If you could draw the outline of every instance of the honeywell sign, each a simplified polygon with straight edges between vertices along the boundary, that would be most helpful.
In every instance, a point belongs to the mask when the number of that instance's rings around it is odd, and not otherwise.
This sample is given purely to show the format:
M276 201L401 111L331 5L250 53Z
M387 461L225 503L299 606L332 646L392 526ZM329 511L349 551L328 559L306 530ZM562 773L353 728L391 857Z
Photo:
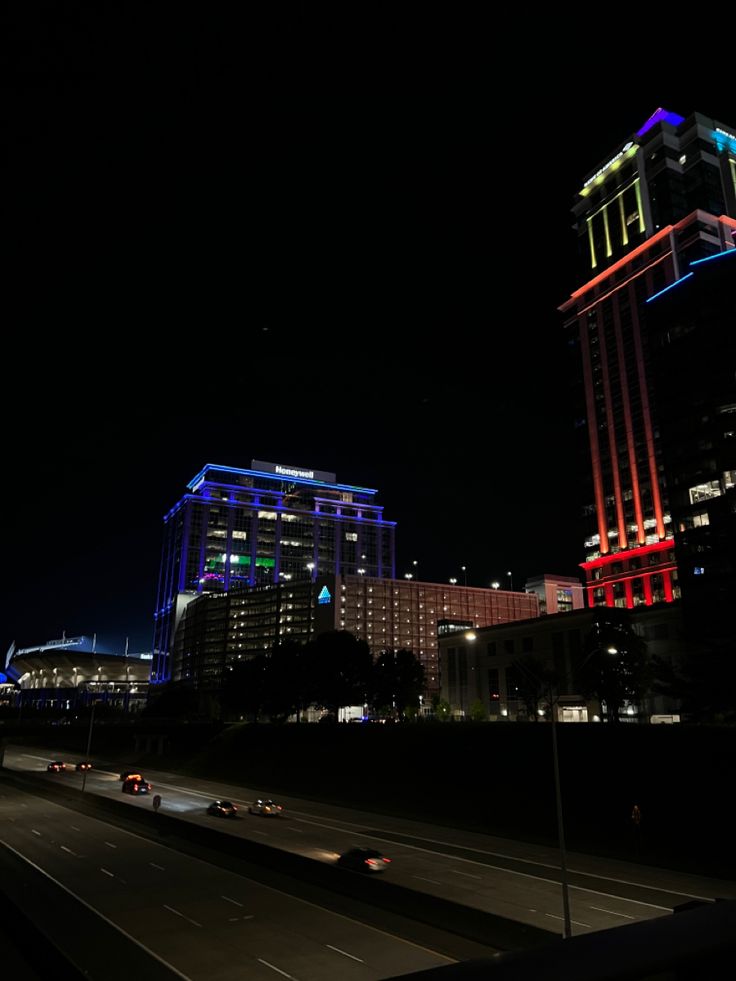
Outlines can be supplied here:
M263 461L253 460L251 463L251 469L266 473L271 473L280 476L334 483L336 482L336 474L333 473L278 464Z

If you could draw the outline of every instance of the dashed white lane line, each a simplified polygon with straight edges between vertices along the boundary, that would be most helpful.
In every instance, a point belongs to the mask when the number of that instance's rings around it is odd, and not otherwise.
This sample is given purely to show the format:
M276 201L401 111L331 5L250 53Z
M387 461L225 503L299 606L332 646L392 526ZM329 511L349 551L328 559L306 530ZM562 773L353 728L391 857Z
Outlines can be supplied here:
M110 872L110 871L105 869L105 868L100 867L100 871L110 877L115 878L114 873Z
M165 867L163 867L155 863L151 862L148 862L150 866L161 871L165 871Z
M117 845L113 843L107 841L103 842L109 847L113 849L117 849Z
M258 961L268 967L274 971L287 978L291 981L297 981L297 979L293 976L284 971L272 964L265 960L261 958L257 958Z
M75 852L66 846L62 845L60 846L62 850L70 854L75 857L80 857Z
M221 898L226 901L242 908L244 904L241 903L229 897L222 895L221 894Z
M452 872L459 875L479 880L483 877L476 875L472 874L453 869L449 869L448 871Z
M412 877L422 881L428 882L434 884L440 885L443 884L439 881L424 877L423 876L413 875Z
M575 925L577 925L588 928L592 928L591 925L580 921L571 920L570 922ZM545 916L559 920L563 920L563 917L548 913L544 913Z
M196 921L188 917L179 911L163 903L163 908L182 918L196 926L201 928L202 925Z
M635 919L635 917L622 913L605 909L591 905L590 908L595 910L603 912L607 914L621 917L626 918L631 920Z
M81 829L76 826L72 825L70 825L71 829L77 831L77 832L81 832Z
M365 963L365 961L337 947L330 944L326 944L326 947L344 956L361 963Z

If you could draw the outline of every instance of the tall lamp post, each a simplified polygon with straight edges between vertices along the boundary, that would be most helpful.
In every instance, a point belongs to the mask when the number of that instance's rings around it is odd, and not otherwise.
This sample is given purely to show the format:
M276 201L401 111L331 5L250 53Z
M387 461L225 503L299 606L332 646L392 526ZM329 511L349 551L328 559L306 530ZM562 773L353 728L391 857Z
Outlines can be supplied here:
M461 566L461 568L462 573L463 571L464 581L464 586L468 587L467 586L467 569L465 565Z
M89 759L91 746L94 717L96 702L93 702L90 718L85 758L85 762L89 763ZM88 768L85 768L83 772L82 791L83 793L85 791Z
M512 571L508 570L506 574L508 578L509 582L509 591L513 591L513 584Z

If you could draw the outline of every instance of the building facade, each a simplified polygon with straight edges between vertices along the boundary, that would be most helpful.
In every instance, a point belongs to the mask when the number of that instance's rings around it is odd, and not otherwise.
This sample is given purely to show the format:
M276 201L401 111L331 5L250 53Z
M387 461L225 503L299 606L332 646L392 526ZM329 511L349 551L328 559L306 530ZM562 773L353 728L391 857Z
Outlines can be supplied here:
M337 483L335 474L254 460L249 470L209 464L188 484L188 491L164 518L164 537L154 624L154 667L151 680L158 683L172 679L171 650L177 624L188 602L204 593L235 591L242 588L302 580L315 581L321 575L361 574L377 577L395 576L395 522L383 519L383 508L375 503L376 490Z
M674 551L674 530L665 476L651 365L651 341L647 317L647 301L679 280L693 262L734 248L736 231L736 130L696 113L686 118L659 109L637 133L620 146L585 180L574 209L585 281L562 307L579 382L576 429L591 466L588 500L585 504L586 591L588 605L632 607L677 599L680 589Z
M535 717L548 719L551 710L559 722L594 722L603 719L601 705L578 689L577 672L585 657L586 637L596 622L597 610L588 608L562 614L553 614L527 621L510 623L442 636L439 641L439 662L442 698L448 702L455 717L468 718L476 702L483 706L485 717L491 721L533 721ZM660 604L648 607L642 606L626 615L634 632L644 639L648 658L661 658L677 663L684 655L681 613L679 606ZM650 694L639 705L628 705L624 718L634 722L672 718L678 709L662 696ZM552 672L555 677L552 707L547 694L539 687L539 698L529 698L528 670Z
M567 612L584 607L583 587L579 579L548 574L528 579L525 585L526 592L534 593L538 596L539 602L540 615L544 615Z
M221 686L224 673L236 660L270 652L276 644L288 639L303 643L328 630L347 630L367 643L374 656L387 649L411 649L425 669L425 691L428 698L439 691L438 642L439 621L480 625L509 622L539 616L538 597L534 594L373 577L363 575L321 576L314 582L306 580L273 584L220 593L204 593L186 606L177 629L172 658L172 679L215 691Z
M648 301L648 312L654 356L653 366L665 470L673 522L675 546L686 622L691 639L698 641L725 640L734 636L733 612L736 586L736 249L692 263L677 285Z

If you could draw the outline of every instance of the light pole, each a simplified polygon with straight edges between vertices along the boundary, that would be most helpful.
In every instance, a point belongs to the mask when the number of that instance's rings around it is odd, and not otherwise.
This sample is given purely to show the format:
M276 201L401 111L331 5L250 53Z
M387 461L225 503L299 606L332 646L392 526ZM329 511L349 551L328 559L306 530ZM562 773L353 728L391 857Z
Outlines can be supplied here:
M552 679L547 679L546 684L549 701L551 717L554 781L556 812L558 836L558 844L560 855L560 881L562 894L563 916L563 937L567 939L572 936L569 896L569 890L566 855L566 848L559 767L559 758L557 724L555 708L558 699L553 696ZM535 692L545 687L545 680L539 677L521 661L515 661L517 665L538 687ZM543 710L539 710L540 716Z
M513 591L513 585L512 572L508 570L506 574L509 580L509 591Z
M572 936L566 856L566 849L560 779L556 713L554 704L552 700L552 690L550 685L550 702L555 790L559 848L560 854L560 865L563 911L563 937L567 939Z
M462 573L463 571L464 581L464 586L468 587L467 586L467 570L465 565L461 566L461 568Z
M455 577L451 577L449 580L449 584L454 585L458 584L457 583L457 578Z
M89 759L91 746L94 717L96 702L93 702L90 717L87 744L85 756L85 762L89 764ZM85 791L88 768L85 768L83 772L82 792Z

